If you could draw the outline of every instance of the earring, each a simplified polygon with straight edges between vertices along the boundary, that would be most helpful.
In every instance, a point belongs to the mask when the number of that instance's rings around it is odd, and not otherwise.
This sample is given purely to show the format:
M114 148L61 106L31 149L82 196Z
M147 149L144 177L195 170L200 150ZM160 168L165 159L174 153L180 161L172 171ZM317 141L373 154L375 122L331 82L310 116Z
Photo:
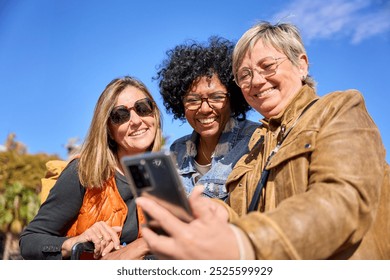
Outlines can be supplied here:
M306 78L306 76L304 75L301 76L301 81L304 81Z

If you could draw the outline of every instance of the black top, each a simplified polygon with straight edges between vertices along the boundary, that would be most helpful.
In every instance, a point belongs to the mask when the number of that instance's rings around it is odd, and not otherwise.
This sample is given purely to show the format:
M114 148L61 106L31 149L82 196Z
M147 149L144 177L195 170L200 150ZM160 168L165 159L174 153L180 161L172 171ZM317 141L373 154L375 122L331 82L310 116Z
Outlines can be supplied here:
M41 206L36 216L28 225L22 233L20 237L20 248L21 254L24 259L62 259L61 250L62 244L67 238L65 236L68 230L78 216L83 200L85 189L80 183L77 170L78 159L77 159L68 164L49 193L48 197ZM128 213L122 231L120 242L130 243L137 238L138 230L138 224L135 200L125 177L116 171L115 178L117 187L120 194L128 208Z

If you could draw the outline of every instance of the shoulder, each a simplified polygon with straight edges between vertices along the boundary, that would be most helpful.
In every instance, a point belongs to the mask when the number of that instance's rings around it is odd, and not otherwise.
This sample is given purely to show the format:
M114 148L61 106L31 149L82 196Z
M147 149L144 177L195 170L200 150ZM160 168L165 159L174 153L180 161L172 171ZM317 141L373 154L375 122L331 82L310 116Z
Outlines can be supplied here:
M237 137L239 138L246 137L250 137L253 133L260 125L260 123L252 121L245 119L247 120L237 121L236 132L237 130Z
M335 91L324 95L320 97L318 101L313 105L313 108L317 108L314 111L322 115L323 114L327 115L327 118L334 114L346 113L349 114L348 110L349 111L353 109L358 109L358 111L367 111L362 93L357 90L353 89L341 91Z
M376 126L367 109L362 93L354 89L350 89L348 90L331 92L319 98L319 99L305 115L305 123L314 127L319 127L323 128L327 124L332 124L332 127L343 124L344 125L348 125L350 128L360 126L362 125L372 127Z
M171 151L175 151L179 149L184 146L185 148L187 141L191 140L192 136L192 134L188 134L188 135L183 136L177 139L171 144L170 149Z
M78 174L78 164L79 160L77 159L73 159L75 160L70 161L64 169L60 175L55 185L55 187L60 188L64 188L69 189L74 187L78 189L81 187Z
M364 102L364 98L361 92L355 89L347 89L349 90L340 91L336 91L329 93L325 95L320 98L320 103L335 104L339 104L341 105L347 103L360 103Z
M239 121L239 125L243 128L241 129L250 130L254 130L261 125L260 124L259 122L255 122L250 120L245 119L247 120Z
M67 163L62 172L61 175L65 174L70 175L77 175L78 177L78 166L79 160L80 159L76 158Z
M85 192L85 188L81 184L79 180L78 173L78 160L74 160L69 162L65 168L60 174L54 185L51 189L48 196L46 201L49 203L53 203L59 205L62 203L64 197L66 197L68 202L72 203L76 201L78 202L74 205L77 205L81 203Z

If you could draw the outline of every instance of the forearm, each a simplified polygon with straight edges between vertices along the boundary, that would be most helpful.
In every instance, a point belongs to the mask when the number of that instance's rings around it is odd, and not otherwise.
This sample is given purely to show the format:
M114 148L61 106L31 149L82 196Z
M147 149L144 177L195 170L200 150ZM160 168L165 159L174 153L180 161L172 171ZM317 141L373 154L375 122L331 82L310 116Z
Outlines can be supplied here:
M233 231L235 235L239 250L240 260L254 260L255 258L255 252L250 240L243 230L232 224L230 224L230 226Z
M62 253L62 244L66 238L64 237L51 236L46 234L41 234L36 233L32 234L26 234L21 236L19 245L20 247L21 254L24 259L35 260L47 260L51 259L56 260L60 260L63 258Z

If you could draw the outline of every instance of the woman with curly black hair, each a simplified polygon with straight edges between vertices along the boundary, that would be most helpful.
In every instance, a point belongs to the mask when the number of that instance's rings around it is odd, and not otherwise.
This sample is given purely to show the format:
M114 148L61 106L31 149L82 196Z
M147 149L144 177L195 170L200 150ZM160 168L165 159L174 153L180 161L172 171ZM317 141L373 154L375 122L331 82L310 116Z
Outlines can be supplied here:
M248 153L248 142L253 132L259 124L246 120L246 113L251 109L242 94L240 89L234 81L232 70L232 55L234 44L228 40L215 36L211 36L206 44L192 41L175 47L167 52L167 57L160 66L155 79L159 81L159 86L164 105L168 113L172 113L175 119L187 120L193 129L192 133L174 141L170 148L176 156L180 175L182 176L187 193L190 193L196 184L201 184L205 186L204 195L225 200L228 195L225 185L225 181L233 166L243 154Z

